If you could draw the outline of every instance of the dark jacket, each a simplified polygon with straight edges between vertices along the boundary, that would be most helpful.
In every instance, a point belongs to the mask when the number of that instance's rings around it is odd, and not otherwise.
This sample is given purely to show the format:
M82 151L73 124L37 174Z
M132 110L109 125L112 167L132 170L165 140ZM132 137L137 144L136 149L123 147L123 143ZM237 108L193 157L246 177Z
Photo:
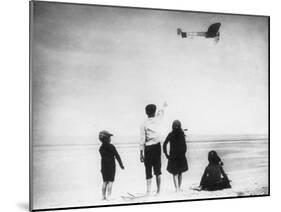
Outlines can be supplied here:
M186 143L185 136L184 132L180 129L176 129L169 133L164 143L163 148L164 153L168 159L169 158L181 157L185 156L185 155L187 148ZM170 149L169 154L168 156L167 149L167 144L170 143Z
M109 143L103 143L100 148L99 151L101 155L101 166L102 170L108 168L115 168L115 158L116 158L121 168L122 166L123 168L123 164L121 159L114 145Z
M226 188L231 188L230 183L228 182L230 182L221 165L217 164L211 164L210 162L208 166L207 166L201 179L200 186L201 186L203 190L218 190Z

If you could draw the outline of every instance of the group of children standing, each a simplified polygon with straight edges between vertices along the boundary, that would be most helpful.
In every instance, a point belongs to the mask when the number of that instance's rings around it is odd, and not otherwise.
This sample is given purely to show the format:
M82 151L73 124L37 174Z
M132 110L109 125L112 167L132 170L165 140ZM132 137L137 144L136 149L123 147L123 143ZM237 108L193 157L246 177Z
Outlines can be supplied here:
M152 175L152 169L156 177L157 193L158 195L160 193L161 183L161 138L159 132L165 109L168 103L164 103L163 107L157 111L156 105L150 104L145 107L145 111L148 118L144 122L141 126L140 139L140 161L144 162L147 186L146 195L150 195L151 191ZM168 160L167 171L173 175L173 179L176 192L181 191L182 177L182 173L188 170L188 165L186 157L186 153L187 149L184 131L181 126L181 122L179 120L175 120L172 124L172 130L165 139L163 146L163 152ZM101 171L103 179L102 194L102 198L105 200L110 199L112 188L112 184L114 180L116 167L115 162L115 157L123 170L124 168L122 161L114 145L110 143L112 134L105 130L104 130L99 133L99 139L102 143L102 144L99 150L101 155ZM199 188L205 190L216 190L231 187L228 179L222 168L223 164L215 151L211 151L208 156L209 164L206 168L201 180ZM168 143L169 145L169 153L168 155L167 148Z

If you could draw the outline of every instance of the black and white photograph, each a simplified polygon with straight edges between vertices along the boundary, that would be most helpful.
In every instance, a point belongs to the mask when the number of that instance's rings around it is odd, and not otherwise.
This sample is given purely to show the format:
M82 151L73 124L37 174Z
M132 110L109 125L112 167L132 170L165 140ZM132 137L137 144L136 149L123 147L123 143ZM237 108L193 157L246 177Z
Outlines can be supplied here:
M30 21L30 182L30 210L37 210L124 205L262 196L270 196L269 172L269 16L261 15L235 14L103 5L29 1Z

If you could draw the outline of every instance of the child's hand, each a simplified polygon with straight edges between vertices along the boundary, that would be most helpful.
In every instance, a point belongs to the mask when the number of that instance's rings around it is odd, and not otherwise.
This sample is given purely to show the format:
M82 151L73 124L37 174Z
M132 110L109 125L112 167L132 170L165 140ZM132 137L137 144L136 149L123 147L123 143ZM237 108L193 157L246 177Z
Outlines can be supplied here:
M143 154L141 154L140 159L141 162L144 162L144 158Z
M122 165L120 165L121 169L125 169L126 168Z

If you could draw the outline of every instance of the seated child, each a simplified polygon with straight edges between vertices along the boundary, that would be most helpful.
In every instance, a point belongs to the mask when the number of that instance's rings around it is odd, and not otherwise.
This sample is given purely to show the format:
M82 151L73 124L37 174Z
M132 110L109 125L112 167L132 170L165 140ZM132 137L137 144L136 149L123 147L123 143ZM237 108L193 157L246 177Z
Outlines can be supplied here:
M175 120L172 125L172 132L169 133L164 143L163 148L164 153L168 160L167 171L173 175L173 179L176 192L181 191L182 175L182 173L188 170L188 166L187 161L185 154L187 149L185 136L184 132L181 127L181 122L177 120ZM169 154L169 156L167 152L167 146L168 142L170 147Z
M115 178L116 167L115 162L115 158L116 158L122 170L124 167L120 157L114 145L110 144L112 134L105 130L104 130L99 133L99 139L102 143L99 150L101 157L101 171L103 179L102 194L102 199L105 200L111 199L110 198L112 190L112 185Z
M210 151L208 155L208 159L209 163L205 170L200 183L200 189L205 190L211 191L224 189L227 188L231 188L230 182L222 167L223 164L220 158L217 154L216 151Z

